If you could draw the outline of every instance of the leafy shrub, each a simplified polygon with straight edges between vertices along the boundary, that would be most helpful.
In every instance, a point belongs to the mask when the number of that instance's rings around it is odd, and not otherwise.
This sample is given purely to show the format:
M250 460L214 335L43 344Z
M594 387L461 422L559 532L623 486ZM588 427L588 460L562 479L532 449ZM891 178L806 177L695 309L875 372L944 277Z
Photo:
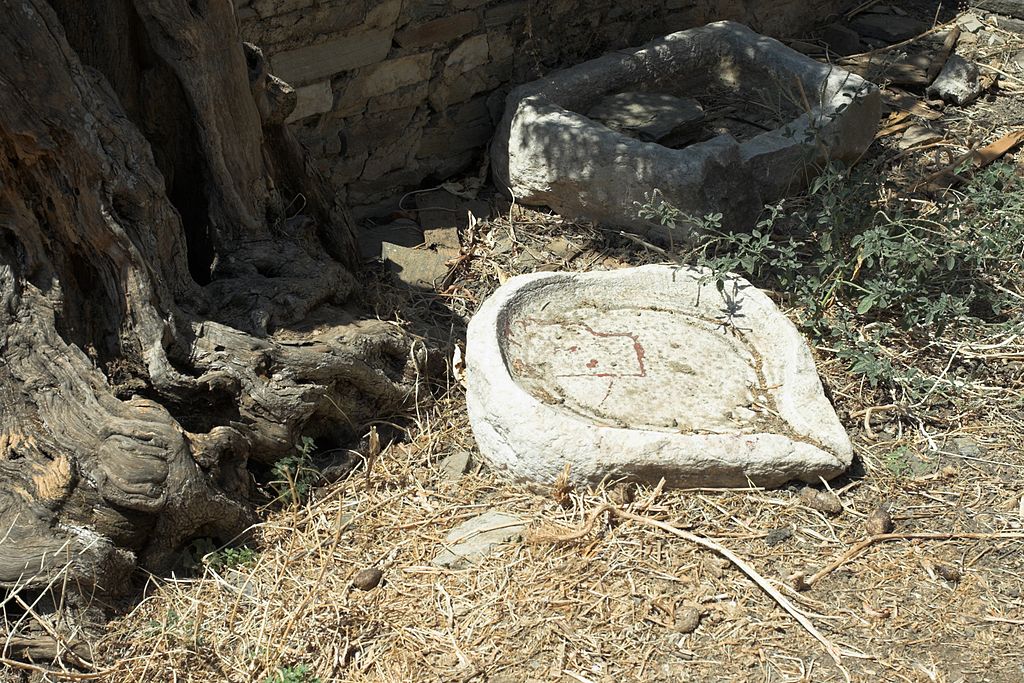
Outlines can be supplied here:
M964 192L921 210L918 204L882 194L877 166L866 164L851 172L833 163L811 185L807 195L768 206L751 231L723 231L719 215L693 217L666 203L659 192L652 192L638 208L641 217L656 221L688 239L686 250L679 255L681 261L709 268L720 287L724 273L739 273L760 287L775 290L794 308L803 329L846 361L850 369L874 386L886 385L918 398L930 392L935 382L917 370L897 368L882 350L893 335L911 335L928 341L950 331L982 326L1021 324L1007 314L1021 303L1013 284L1021 281L1024 252L1024 181L1011 165L994 165L975 174Z

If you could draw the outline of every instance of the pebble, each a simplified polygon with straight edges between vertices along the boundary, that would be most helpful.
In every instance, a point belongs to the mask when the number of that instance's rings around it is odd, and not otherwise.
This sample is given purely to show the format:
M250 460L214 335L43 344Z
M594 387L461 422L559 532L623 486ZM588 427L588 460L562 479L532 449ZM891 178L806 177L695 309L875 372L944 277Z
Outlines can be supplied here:
M805 487L800 494L801 501L807 506L830 515L836 515L842 512L843 508L840 500L837 495L829 491L820 491L810 487Z
M465 472L469 469L471 462L471 455L469 451L458 451L448 456L441 461L439 467L442 479L449 481L456 481L463 476Z
M675 619L675 630L680 633L686 634L693 633L699 627L702 616L700 610L692 608L685 608L678 612Z
M374 589L381 583L383 576L383 572L377 568L372 567L365 568L356 573L352 580L353 586L360 590L367 591Z
M774 546L780 544L792 538L793 533L792 528L784 527L776 529L770 531L764 539L765 545Z
M873 535L886 534L891 532L894 528L894 524L890 515L884 506L879 506L868 516L865 522L865 528L868 534Z
M636 495L637 488L635 484L628 482L616 484L609 493L609 501L614 505L618 507L624 507L634 502Z

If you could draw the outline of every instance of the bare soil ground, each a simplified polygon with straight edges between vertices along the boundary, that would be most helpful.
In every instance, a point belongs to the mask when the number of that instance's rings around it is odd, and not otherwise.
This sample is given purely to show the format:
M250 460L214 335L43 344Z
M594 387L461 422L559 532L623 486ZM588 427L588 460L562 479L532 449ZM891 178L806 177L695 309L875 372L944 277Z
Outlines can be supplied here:
M208 562L189 578L152 578L140 603L125 610L87 654L94 674L69 659L67 674L11 669L2 680L203 681L420 681L605 683L611 681L983 681L1017 683L1024 674L1024 337L1006 336L965 345L949 337L887 349L894 360L962 380L957 398L941 410L922 412L879 396L826 348L815 349L821 375L856 446L856 464L849 474L818 489L837 495L841 507L830 511L802 494L802 487L666 490L609 484L592 490L525 486L488 469L477 457L456 372L439 390L423 377L424 407L397 431L403 438L363 454L368 463L296 504L268 509L266 522L253 531L252 554L223 564ZM439 294L396 289L382 272L372 286L384 318L446 319L458 338L465 320L502 281L523 271L608 269L656 261L662 257L626 239L544 213L504 206L499 217L472 226L449 287ZM973 106L942 108L941 118L913 120L943 131L940 144L900 150L898 133L881 138L870 153L889 169L879 192L905 193L974 146L987 144L1022 125L1024 70L1010 63L1024 45L1024 35L988 28L959 51L999 70L992 90ZM524 537L466 569L443 569L430 565L449 530L459 522L491 509L517 514L529 523ZM672 533L672 527L719 543L769 581L822 635L817 640L733 562ZM358 571L373 567L384 572L380 586L362 591L352 583ZM444 471L441 460L467 450L474 458L462 476ZM893 519L892 534L874 527L880 507ZM607 503L630 513L632 520L594 512Z

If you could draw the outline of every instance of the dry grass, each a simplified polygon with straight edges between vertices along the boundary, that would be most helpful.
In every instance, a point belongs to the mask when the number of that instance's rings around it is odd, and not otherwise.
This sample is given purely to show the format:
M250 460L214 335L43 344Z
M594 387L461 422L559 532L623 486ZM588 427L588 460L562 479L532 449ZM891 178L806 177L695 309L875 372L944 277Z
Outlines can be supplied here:
M744 575L710 552L646 524L600 518L593 532L568 543L541 540L582 527L588 514L618 494L614 487L570 494L568 506L479 470L450 483L439 474L437 459L470 444L457 393L440 402L413 442L386 450L368 480L361 474L303 506L277 514L261 528L259 561L237 572L208 572L199 580L154 582L152 594L112 629L101 658L116 667L108 680L262 681L281 667L305 663L324 681L843 680L842 674L821 647ZM1021 555L1021 462L1008 467L951 459L933 474L912 478L896 477L880 461L886 449L861 445L867 474L837 489L845 510L833 519L805 506L793 491L734 490L639 491L627 510L714 539L751 563L837 644L866 658L843 657L854 680L1020 680L1024 657L1020 651L1024 562ZM429 565L449 528L487 508L516 513L531 523L527 539L466 570L442 570ZM865 536L864 516L888 503L900 533L946 535L938 540L898 539L869 547L801 594L787 587L789 575L819 571ZM369 565L384 570L385 584L367 593L351 587L352 574ZM770 533L781 528L793 533L778 545L769 545ZM694 609L701 616L699 628L691 632Z
M904 420L892 411L872 405L875 396L823 352L820 366L855 439L859 470L832 485L843 510L833 517L807 506L796 487L774 490L637 490L631 502L613 482L594 490L558 492L515 484L479 465L452 481L438 465L447 454L474 449L459 385L449 386L432 405L423 408L406 442L387 447L368 473L361 471L300 506L274 513L259 530L255 564L183 581L154 580L142 604L112 626L98 653L117 681L263 681L301 664L322 681L844 681L1019 681L1024 675L1024 498L1024 435L1019 408L1007 407L1022 386L978 387L972 410L946 421L952 428ZM465 263L446 300L454 310L469 313L502 280L518 271L549 267L597 269L656 258L581 226L517 207L509 216L477 227L479 256ZM468 569L450 570L430 565L453 525L490 509L517 514L530 524L524 538ZM841 651L841 669L822 645L744 573L720 555L666 530L664 524L719 543L754 568ZM870 538L864 520L883 505L895 520L895 534ZM353 588L352 576L366 566L383 569L384 583L370 592ZM1019 345L1012 341L988 352L992 363ZM634 517L594 514L610 504ZM547 250L549 245L573 256L569 263ZM579 247L565 252L558 236ZM793 589L813 578L809 591Z
M142 601L112 624L93 652L94 681L453 681L603 683L610 681L1019 681L1024 679L1024 377L1024 340L1007 336L964 344L948 338L887 349L904 366L927 366L937 375L959 355L991 369L992 383L968 381L955 408L936 414L895 407L860 382L826 349L817 350L820 371L856 444L857 463L852 473L830 485L843 507L833 516L809 506L798 489L630 489L612 482L592 490L548 489L516 484L475 461L467 474L453 479L438 465L448 454L474 450L461 388L454 380L420 408L403 442L388 445L369 467L289 508L272 512L254 534L252 562L179 580L153 578ZM498 219L475 226L466 237L468 253L439 297L382 289L382 308L425 321L442 301L454 320L470 315L493 289L513 274L541 269L592 270L659 261L658 253L547 214L511 207ZM431 565L451 527L488 509L513 513L529 523L524 537L466 569L444 569ZM1016 99L947 114L954 154L1007 130L993 106L1015 111ZM818 640L745 572L701 540L719 545L770 583L838 651L838 664ZM892 176L901 188L935 170L932 153L895 154ZM367 592L353 587L352 577L367 566L383 570L383 584ZM882 506L894 520L894 533L871 536L865 521ZM41 680L73 680L75 675L34 675ZM996 56L1003 66L1012 46L1004 43ZM283 678L300 666L309 668L305 677Z

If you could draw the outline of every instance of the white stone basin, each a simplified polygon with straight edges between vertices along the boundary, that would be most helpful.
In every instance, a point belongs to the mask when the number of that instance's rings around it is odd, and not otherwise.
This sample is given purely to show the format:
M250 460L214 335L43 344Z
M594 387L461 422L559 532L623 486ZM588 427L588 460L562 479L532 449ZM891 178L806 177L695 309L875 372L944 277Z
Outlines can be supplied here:
M824 394L806 341L766 295L740 278L729 280L721 293L712 282L700 284L704 271L666 265L581 274L541 273L513 278L488 299L470 323L466 353L469 417L483 457L520 478L549 484L570 463L573 480L593 484L607 477L656 482L662 477L674 486L776 486L794 478L812 482L836 476L848 467L853 456L850 441Z
M495 182L519 203L550 207L565 217L588 219L615 227L626 227L667 238L664 226L639 217L636 204L657 188L668 202L692 217L721 212L724 228L748 230L766 205L798 192L828 161L856 162L874 139L882 109L878 87L834 65L822 64L734 22L718 22L665 36L638 48L619 50L515 88L506 99L505 110L490 150ZM758 113L772 112L773 123L751 139L741 139L728 132L677 149L633 136L588 117L611 96L689 98L702 94L744 103ZM723 115L726 108L709 101L722 121L743 120L749 114Z

